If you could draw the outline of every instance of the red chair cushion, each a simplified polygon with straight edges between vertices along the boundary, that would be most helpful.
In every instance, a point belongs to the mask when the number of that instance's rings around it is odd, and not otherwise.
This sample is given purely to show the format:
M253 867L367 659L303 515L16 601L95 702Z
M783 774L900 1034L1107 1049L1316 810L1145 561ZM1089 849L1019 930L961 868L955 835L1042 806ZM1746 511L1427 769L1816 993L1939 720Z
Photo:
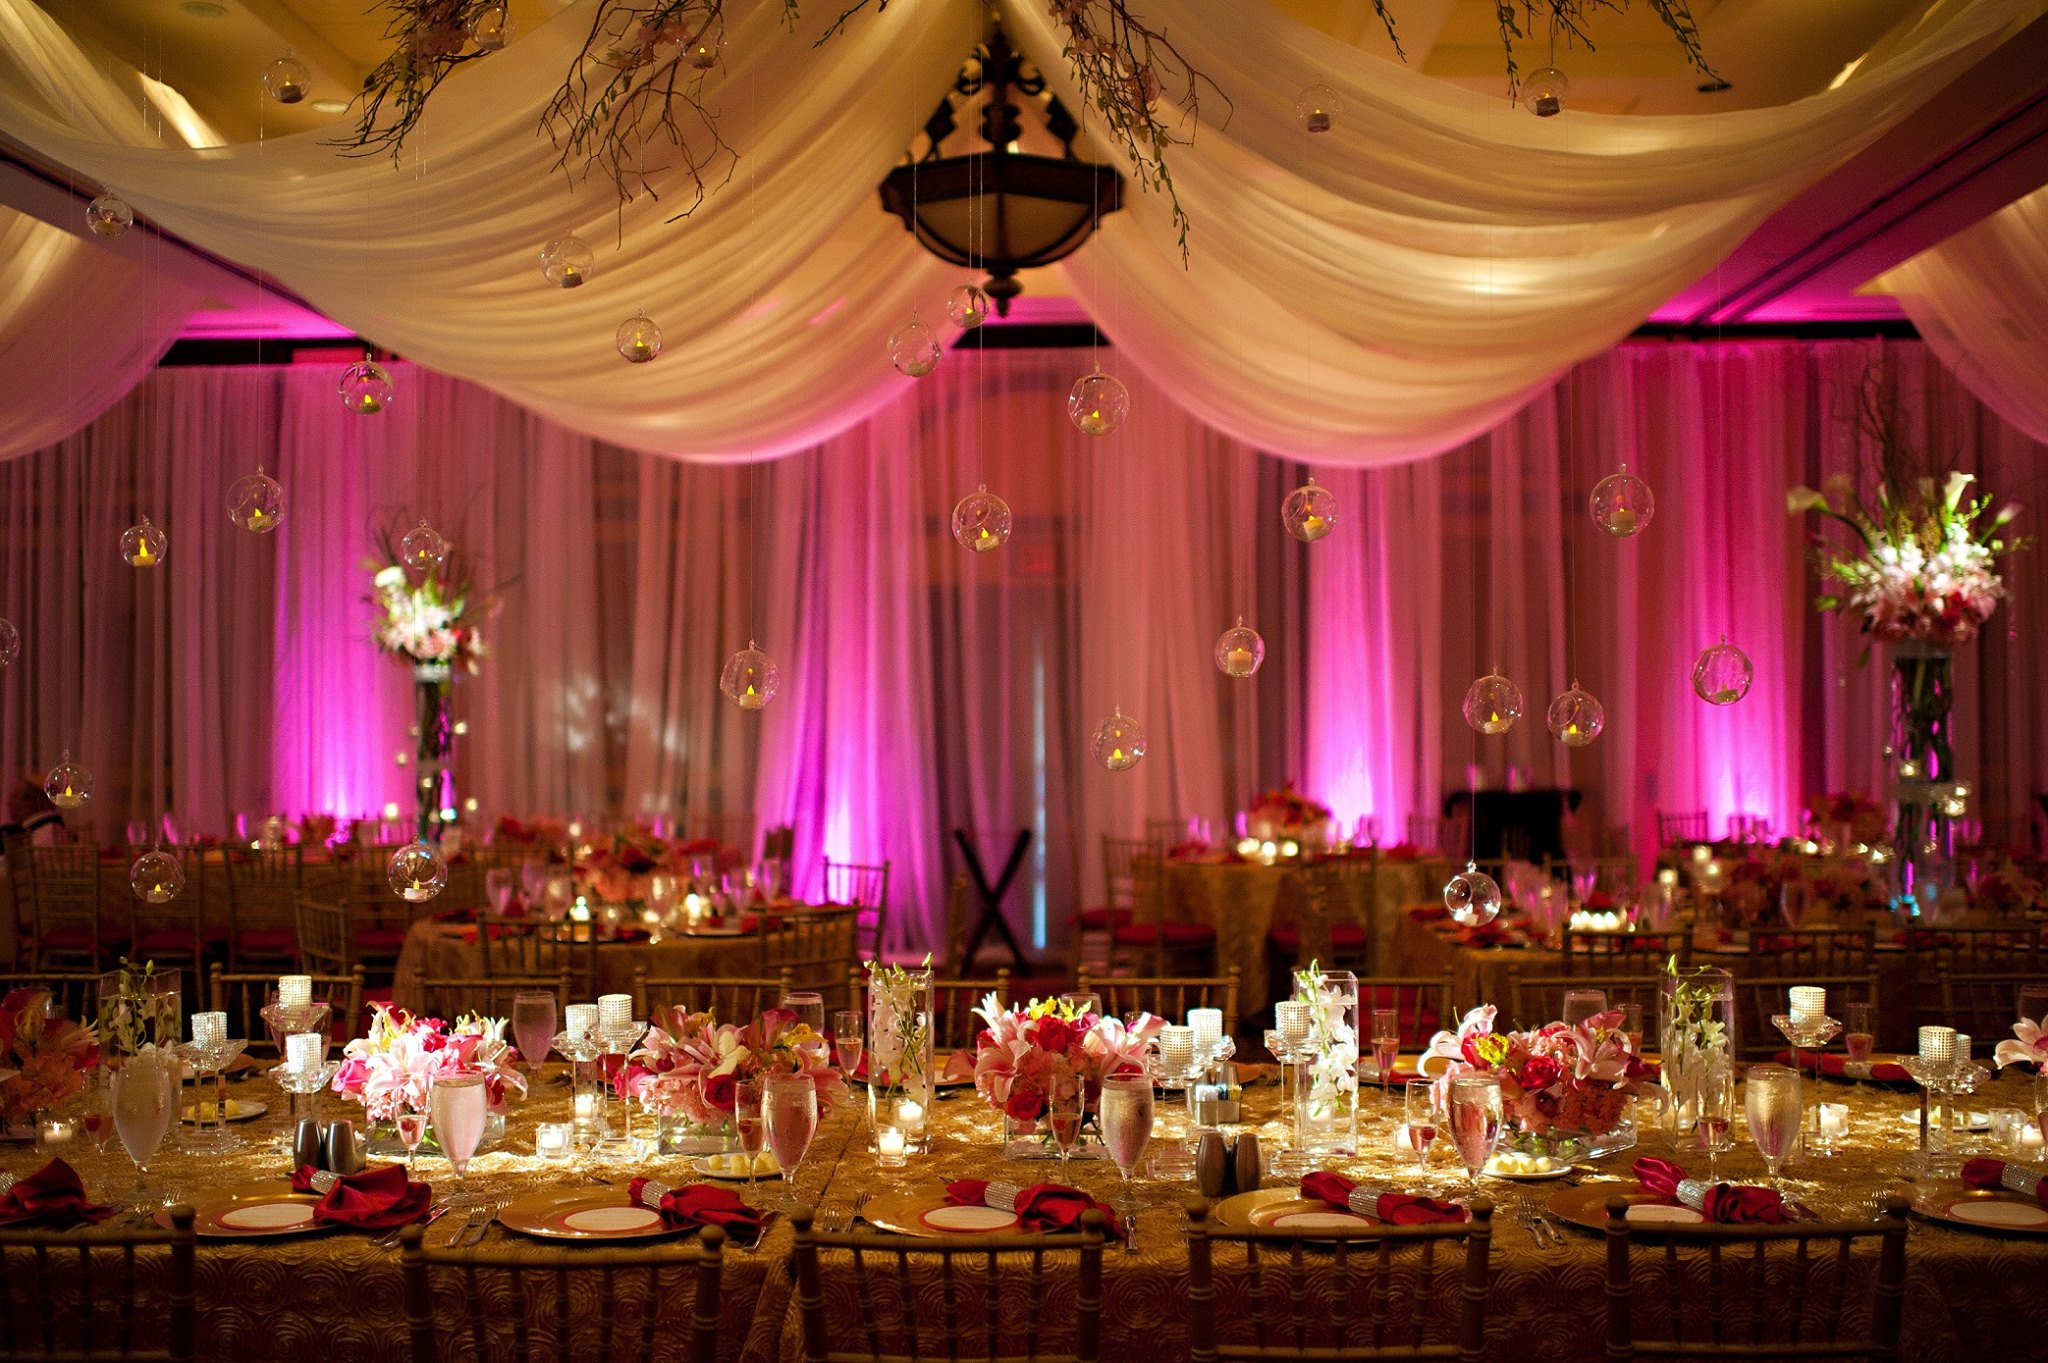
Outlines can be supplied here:
M1193 923L1169 922L1162 924L1129 924L1114 929L1112 939L1118 946L1149 946L1162 941L1169 948L1196 947L1214 944L1216 937L1215 930L1207 926Z
M138 956L177 951L191 951L194 947L194 937L190 932L171 929L144 931L136 935L130 947L130 956Z
M1362 950L1368 945L1368 933L1364 927L1351 923L1332 923L1329 931L1331 950ZM1273 929L1269 935L1270 940L1277 946L1290 953L1299 947L1301 936L1299 930L1291 925L1283 925Z
M1134 921L1133 911L1126 909L1114 909L1106 907L1084 909L1077 915L1076 924L1082 930L1099 932L1127 926Z
M91 950L94 945L94 936L90 928L79 927L61 927L50 929L42 933L39 940L42 947L51 950Z
M296 950L296 936L294 931L286 929L253 929L241 931L236 937L236 944L239 951L255 954L293 954Z
M376 954L396 955L402 947L406 936L406 930L389 926L369 925L356 930L355 941L358 951Z

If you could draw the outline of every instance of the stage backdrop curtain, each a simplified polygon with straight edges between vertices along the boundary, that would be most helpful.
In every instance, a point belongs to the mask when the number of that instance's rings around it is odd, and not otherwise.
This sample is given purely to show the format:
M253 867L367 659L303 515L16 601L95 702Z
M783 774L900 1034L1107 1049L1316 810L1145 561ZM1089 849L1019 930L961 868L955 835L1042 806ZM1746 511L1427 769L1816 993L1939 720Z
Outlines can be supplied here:
M2044 451L1983 406L1919 343L1631 344L1582 366L1496 429L1433 461L1321 475L1340 503L1336 532L1311 546L1285 535L1279 501L1305 471L1211 431L1136 378L1130 442L1118 453L1072 429L1053 401L1091 361L1077 351L959 353L903 401L817 448L771 464L691 467L589 441L470 384L401 365L407 404L365 421L332 401L335 366L165 370L61 444L0 466L0 612L22 628L23 654L0 680L0 768L35 775L67 747L100 778L91 816L108 838L168 807L189 831L224 832L237 812L372 813L409 797L410 672L370 644L372 532L427 518L469 556L504 604L484 625L490 656L455 688L458 790L486 825L498 812L795 823L801 886L815 889L819 858L892 862L897 947L940 946L953 828L970 830L993 874L1019 828L1034 834L1010 907L1026 938L1059 942L1075 906L1100 896L1100 837L1140 835L1147 819L1228 821L1261 789L1288 780L1391 841L1469 782L1575 787L1585 794L1572 837L1652 840L1656 810L1759 814L1790 830L1809 792L1883 789L1889 660L1860 665L1856 622L1811 614L1805 525L1784 515L1785 487L1855 466L1861 437L1838 416L1874 365L1905 402L1916 436L2001 490L2025 488ZM2016 559L1997 625L1958 658L1957 755L1986 815L2022 815L2048 779L2048 718L2036 687L2048 554ZM1640 537L1610 540L1585 510L1592 484L1625 462L1656 488L1657 516ZM261 460L286 486L290 509L275 534L250 536L222 514L227 484ZM716 693L720 665L752 636L781 664L782 693L761 713L740 712ZM971 555L950 538L953 504L980 481L1010 500L1015 530L1001 551ZM1693 660L1724 633L1753 659L1756 682L1741 704L1714 709L1690 691ZM1466 686L1494 666L1521 686L1526 716L1505 738L1478 739L1459 714ZM1575 679L1606 704L1607 731L1586 749L1561 748L1541 724L1547 703ZM1145 726L1149 752L1134 772L1109 774L1089 757L1091 735L1115 705ZM1218 634L1241 613L1269 649L1254 681L1224 678L1211 657ZM166 561L144 573L118 558L119 532L146 513L170 535Z
M2037 440L2048 441L2048 395L2040 378L2048 369L2048 189L2040 189L1888 272L1874 286L1894 294L1930 347L1954 371L1966 387L2007 422Z
M742 156L735 173L686 222L667 222L692 193L675 169L649 168L650 194L619 211L602 181L573 190L535 127L588 29L583 7L571 7L493 56L449 76L398 164L345 155L319 133L188 153L123 147L103 124L119 111L82 95L94 65L31 0L0 0L0 132L115 188L140 210L201 247L271 273L334 319L441 372L472 379L586 435L696 459L746 459L789 453L857 422L907 383L887 366L886 339L917 305L938 326L942 293L960 276L924 253L875 202L875 186L905 152L981 32L981 0L899 0L816 46L831 7L786 30L775 0L733 3L725 65L706 80L722 134ZM1715 263L1772 210L1906 115L2039 6L2036 0L1939 5L1837 87L1783 107L1679 118L1534 116L1336 41L1262 4L1160 0L1147 14L1217 86L1193 143L1172 150L1174 181L1195 225L1185 266L1162 195L1130 184L1125 206L1065 268L1076 291L1136 364L1210 426L1262 447L1321 462L1381 463L1440 451L1495 425L1573 362L1602 352ZM1007 0L1003 22L1080 112L1043 0ZM601 250L596 278L572 292L549 291L535 263L541 243L572 229ZM613 328L639 308L665 329L668 350L652 366L626 367L612 350ZM1346 109L1334 131L1311 140L1293 120L1296 95L1312 79L1336 88Z

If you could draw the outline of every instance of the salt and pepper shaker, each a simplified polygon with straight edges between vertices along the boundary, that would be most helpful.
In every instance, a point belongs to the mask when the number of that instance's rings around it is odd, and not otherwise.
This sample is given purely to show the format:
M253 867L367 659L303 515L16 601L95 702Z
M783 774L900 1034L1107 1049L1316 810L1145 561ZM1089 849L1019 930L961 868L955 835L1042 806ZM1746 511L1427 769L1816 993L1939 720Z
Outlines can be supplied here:
M1256 1191L1261 1185L1261 1152L1258 1137L1248 1132L1237 1137L1235 1153L1235 1183L1238 1192Z
M317 1118L308 1116L300 1119L295 1130L292 1148L294 1168L310 1167L316 1169L324 1168L325 1154L323 1147L321 1124Z
M324 1161L322 1167L338 1175L348 1175L359 1171L363 1165L362 1153L357 1143L352 1121L345 1119L335 1119L326 1126L323 1144Z
M1196 1162L1196 1177L1199 1190L1204 1197L1219 1198L1226 1194L1232 1170L1225 1141L1219 1132L1209 1130L1200 1136L1197 1147Z

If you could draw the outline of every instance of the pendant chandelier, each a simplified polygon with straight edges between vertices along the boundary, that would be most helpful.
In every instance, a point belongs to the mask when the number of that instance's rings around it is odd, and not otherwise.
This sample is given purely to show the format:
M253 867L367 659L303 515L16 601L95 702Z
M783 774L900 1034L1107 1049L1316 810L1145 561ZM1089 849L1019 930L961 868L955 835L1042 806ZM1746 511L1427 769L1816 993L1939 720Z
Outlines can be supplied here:
M1022 290L1017 271L1054 263L1075 251L1092 233L1099 217L1120 207L1122 180L1114 168L1078 160L1071 145L1080 128L1055 97L1045 100L1044 126L1065 148L1060 158L1014 151L1022 130L1013 91L1035 100L1047 90L1043 74L1025 71L1023 61L1000 28L994 28L925 125L928 144L924 157L896 167L880 186L884 208L902 219L923 247L946 262L988 272L984 290L1002 316ZM945 138L957 130L952 98L970 99L986 92L980 132L991 149L949 157L938 154Z

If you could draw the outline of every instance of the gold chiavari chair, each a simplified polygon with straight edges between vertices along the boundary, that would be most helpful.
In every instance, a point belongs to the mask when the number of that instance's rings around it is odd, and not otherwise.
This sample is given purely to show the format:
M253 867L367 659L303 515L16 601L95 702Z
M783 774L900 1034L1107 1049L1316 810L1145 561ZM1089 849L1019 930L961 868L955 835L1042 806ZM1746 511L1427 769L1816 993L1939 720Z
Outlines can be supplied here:
M698 1231L693 1245L624 1249L583 1249L539 1261L516 1247L454 1250L424 1246L422 1225L413 1222L401 1234L401 1264L413 1363L507 1358L522 1363L541 1357L653 1363L657 1356L693 1363L716 1363L720 1333L723 1231L713 1226ZM672 1345L687 1333L687 1349L678 1353Z
M91 972L40 972L32 974L0 975L0 996L17 989L41 990L50 994L52 1004L61 1007L72 1020L90 1024L95 1020L101 975Z
M273 849L232 847L227 850L225 865L229 897L229 967L237 972L257 966L284 968L296 964L295 906L302 890L302 858L298 844Z
M657 1010L680 1007L692 1012L710 1011L721 1022L745 1024L777 1004L792 986L786 969L772 976L737 978L650 976L644 967L634 970L632 989L637 1018L652 1018Z
M1873 973L1833 976L1806 975L1758 976L1737 972L1734 981L1737 1055L1742 1059L1761 1060L1791 1050L1791 1044L1771 1019L1789 1012L1789 989L1808 984L1826 989L1829 1014L1841 1019L1848 1004L1857 1002L1878 1004L1878 977Z
M846 979L857 961L858 908L853 906L827 906L813 909L792 911L764 918L759 933L759 978L787 972L795 989L817 991L824 996L827 1013L849 1006Z
M1668 812L1659 810L1656 815L1659 847L1670 847L1683 843L1705 843L1708 839L1708 817L1706 811Z
M28 847L28 892L31 908L31 946L28 964L37 971L76 969L99 971L105 967L99 908L99 859L97 846L89 841Z
M1144 822L1145 834L1148 841L1162 847L1170 847L1188 840L1190 819L1183 817L1162 818L1158 817L1147 817Z
M1361 1222L1359 1229L1317 1230L1310 1241L1281 1230L1212 1227L1207 1203L1192 1198L1187 1207L1190 1336L1194 1363L1217 1363L1221 1360L1449 1360L1476 1363L1484 1356L1493 1204L1483 1198L1472 1201L1469 1222L1396 1227ZM1229 1322L1219 1321L1216 1305L1219 1274L1215 1245L1241 1245L1244 1258L1226 1271L1241 1282L1249 1306ZM1455 1303L1437 1300L1438 1258L1462 1260Z
M1117 838L1105 835L1101 841L1105 894L1102 905L1081 909L1074 918L1073 963L1077 970L1092 963L1090 946L1099 946L1100 962L1107 967L1112 953L1111 937L1114 931L1135 922L1135 882L1132 863L1140 857L1163 857L1165 846L1148 839Z
M1871 971L1876 932L1869 929L1825 928L1798 928L1755 933L1754 957L1774 975L1787 976L1796 974L1859 975Z
M1947 1023L1942 980L1951 975L2019 974L2048 975L2048 957L2043 954L2040 924L2025 922L1999 927L1920 927L1907 932L1914 1026Z
M247 1038L249 1054L282 1056L280 1038L271 1031L261 1012L275 994L277 977L263 973L231 974L218 961L211 966L208 993L210 1009L227 1013L228 1036ZM312 999L330 1004L330 1038L342 1044L364 1032L365 972L358 964L346 975L312 974Z
M49 1363L94 1363L98 1360L128 1360L134 1363L186 1363L194 1358L195 1310L194 1286L195 1238L193 1207L181 1205L170 1208L171 1229L155 1226L61 1230L0 1230L0 1360L45 1360ZM142 1304L156 1294L155 1249L166 1249L160 1309Z
M1368 1023L1374 1010L1392 1010L1397 1013L1401 1046L1405 1050L1423 1049L1438 1030L1456 1030L1460 1017L1453 1004L1454 972L1449 969L1437 976L1368 976L1359 978L1359 1004L1361 1023Z
M1973 1046L1988 1052L1997 1041L2009 1038L2013 1024L2021 1015L2018 998L2022 989L2048 990L2048 971L2037 973L1988 972L1944 975L1941 980L1943 1025L1949 1025L1973 1038ZM2041 1022L2037 1015L2030 1020Z
M885 861L878 865L833 862L828 857L824 862L825 901L830 906L855 906L858 925L856 951L858 960L881 960L885 938L891 862Z
M1893 1195L1880 1222L1794 1222L1782 1225L1659 1225L1648 1243L1635 1240L1623 1198L1608 1202L1606 1238L1606 1358L1612 1363L1647 1358L1851 1358L1890 1363L1898 1359L1906 1260L1906 1200ZM1866 1333L1844 1337L1849 1288L1872 1273L1854 1254L1859 1243L1876 1247L1877 1261L1867 1294Z
M556 923L533 915L506 917L479 912L474 925L484 974L491 977L544 975L566 970L578 992L595 993L596 940L591 926Z
M794 1213L796 1291L805 1363L896 1363L926 1359L1095 1363L1099 1356L1104 1222L1100 1212L1085 1213L1080 1232L953 1236L933 1240L878 1232L814 1230L811 1208ZM1046 1348L1049 1323L1071 1323L1074 1346L1064 1353ZM826 1291L833 1291L833 1309L827 1310Z
M1567 926L1561 933L1562 970L1565 974L1614 975L1658 975L1675 956L1681 969L1691 965L1692 939L1690 930L1646 931L1627 930L1575 931Z
M1496 1022L1496 1030L1535 1028L1562 1018L1564 993L1571 990L1599 989L1605 996L1608 1009L1619 1009L1630 1003L1640 1005L1646 1030L1654 1030L1659 992L1659 977L1654 974L1630 974L1599 976L1527 973L1518 970L1510 973L1508 1017ZM1645 1047L1655 1045L1655 1036L1646 1034Z
M1132 859L1134 921L1111 930L1111 970L1156 976L1214 974L1217 937L1214 929L1208 925L1168 918L1164 856L1152 851Z
M1217 977L1145 977L1125 976L1097 977L1084 970L1077 975L1076 991L1097 993L1105 1016L1125 1017L1140 1010L1171 1021L1182 1021L1189 1009L1211 1007L1222 1010L1227 1032L1234 1033L1240 1016L1240 970L1234 965Z
M294 922L299 964L310 973L345 976L357 966L350 910L341 904L321 902L309 896L299 896L294 905Z
M467 1011L509 1017L514 996L521 992L554 992L559 1010L565 1010L571 998L571 974L565 969L551 975L480 977L428 977L422 972L415 972L408 981L412 997L418 1000L422 1014L452 1019Z

